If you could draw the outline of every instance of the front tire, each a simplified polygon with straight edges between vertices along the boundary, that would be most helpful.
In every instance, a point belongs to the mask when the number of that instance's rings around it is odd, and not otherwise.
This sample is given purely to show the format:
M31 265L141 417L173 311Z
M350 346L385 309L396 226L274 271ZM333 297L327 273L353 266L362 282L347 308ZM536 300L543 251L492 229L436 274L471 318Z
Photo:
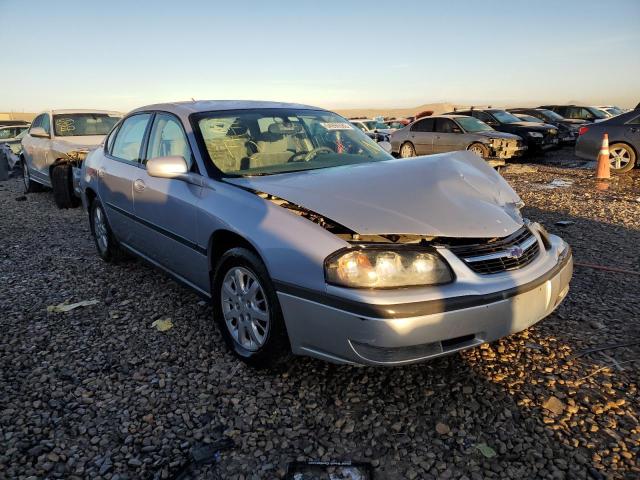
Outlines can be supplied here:
M76 196L73 190L73 177L72 166L68 164L54 166L51 173L51 178L54 200L59 209L75 208L80 205L80 201Z
M636 153L629 145L622 143L614 143L609 148L610 157L609 158L611 170L616 173L625 173L632 170L636 163Z
M263 263L256 254L246 248L232 248L223 254L213 273L212 292L214 318L227 345L234 354L245 363L258 368L267 368L281 365L290 357L291 349L283 317L275 289Z
M124 251L120 248L116 239L110 227L103 207L97 198L92 201L90 208L90 225L91 231L98 253L103 260L109 263L116 262L126 257Z
M489 148L481 143L472 143L468 148L467 150L473 153L474 153L484 159L487 159L489 156Z
M23 180L25 189L25 193L31 193L42 192L44 188L41 184L33 181L30 177L29 169L25 158L23 156L21 159L23 176Z
M399 153L400 158L407 158L414 157L416 156L416 152L414 147L412 143L410 142L406 142L402 144L400 148Z

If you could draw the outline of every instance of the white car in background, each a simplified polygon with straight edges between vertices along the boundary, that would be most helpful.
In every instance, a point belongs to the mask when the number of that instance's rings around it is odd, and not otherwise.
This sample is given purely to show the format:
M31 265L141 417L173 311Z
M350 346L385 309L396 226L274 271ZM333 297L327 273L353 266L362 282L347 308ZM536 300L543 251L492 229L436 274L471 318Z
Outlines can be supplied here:
M105 136L122 117L121 112L98 110L50 110L39 114L33 121L29 130L22 140L22 153L21 158L26 192L41 191L43 186L53 188L54 198L59 208L68 208L78 206L80 201L77 191L79 180L79 167L87 153L102 143Z

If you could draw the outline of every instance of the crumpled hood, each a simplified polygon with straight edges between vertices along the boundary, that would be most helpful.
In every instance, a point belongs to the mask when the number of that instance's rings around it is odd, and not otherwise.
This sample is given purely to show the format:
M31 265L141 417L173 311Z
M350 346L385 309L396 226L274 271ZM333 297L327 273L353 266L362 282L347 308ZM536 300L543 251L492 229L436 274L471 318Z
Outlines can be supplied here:
M253 190L271 194L315 212L360 234L410 234L451 237L500 237L509 235L521 227L522 221L513 206L521 200L503 178L474 153L462 151L407 159L400 159L275 175L225 179L230 183Z
M56 137L56 141L63 144L67 144L71 145L75 148L80 148L84 147L90 149L99 145L104 141L105 135L89 135L85 136L72 136Z
M505 132L495 131L488 130L490 131L472 132L475 134L490 138L496 138L507 139L520 140L521 138L517 135Z

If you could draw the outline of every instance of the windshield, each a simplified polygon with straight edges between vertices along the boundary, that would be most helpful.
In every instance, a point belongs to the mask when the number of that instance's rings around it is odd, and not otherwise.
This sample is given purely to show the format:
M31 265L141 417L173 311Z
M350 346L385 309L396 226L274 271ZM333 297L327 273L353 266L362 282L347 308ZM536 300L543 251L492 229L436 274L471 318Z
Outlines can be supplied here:
M491 111L492 115L501 123L510 124L508 123L520 122L521 120L513 115L505 111Z
M308 110L256 109L233 112L218 112L204 113L197 116L197 125L210 160L224 174L236 176L264 175L389 160L393 158L381 148L370 138L356 127L338 115L330 112Z
M109 133L112 128L120 119L120 117L104 113L76 113L74 114L57 114L53 116L54 130L55 136L63 137L68 136L85 136L98 135L103 136Z
M541 110L537 110L547 119L553 121L560 121L564 120L564 117L557 113L553 111L545 109L539 109Z
M543 121L538 118L534 117L530 115L524 114L517 114L516 116L520 119L524 121L538 123L544 123Z
M493 128L481 121L473 117L459 117L455 119L462 127L466 132L471 133L478 132L489 131L493 130Z
M594 117L598 119L602 119L609 118L609 114L605 112L604 111L594 107L588 107L587 109Z

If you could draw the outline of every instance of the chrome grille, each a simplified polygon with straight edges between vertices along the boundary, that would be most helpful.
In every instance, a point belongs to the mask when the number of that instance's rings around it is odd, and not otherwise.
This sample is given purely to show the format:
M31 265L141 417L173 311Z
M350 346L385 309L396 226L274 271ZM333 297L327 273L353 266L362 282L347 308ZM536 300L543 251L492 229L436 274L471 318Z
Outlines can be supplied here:
M492 274L521 268L531 263L537 256L539 252L539 245L537 239L526 226L522 228L510 236L473 244L449 246L450 250L460 258L475 272L482 274Z

